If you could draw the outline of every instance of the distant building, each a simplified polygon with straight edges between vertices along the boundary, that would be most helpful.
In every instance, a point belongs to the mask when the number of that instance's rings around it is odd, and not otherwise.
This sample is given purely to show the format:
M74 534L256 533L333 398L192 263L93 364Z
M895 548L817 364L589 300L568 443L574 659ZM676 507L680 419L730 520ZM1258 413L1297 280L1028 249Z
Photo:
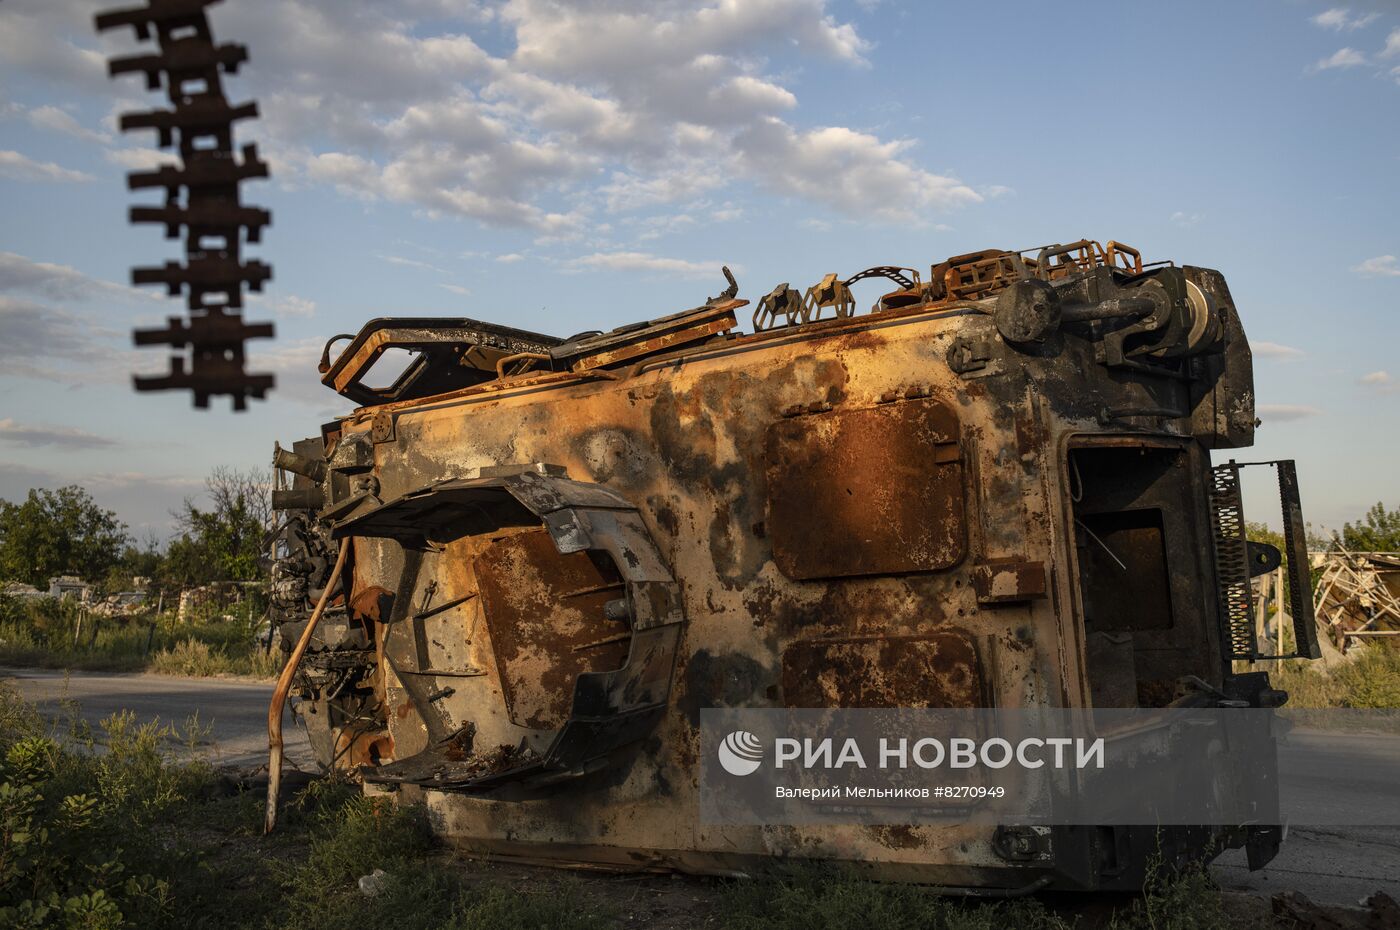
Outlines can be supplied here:
M7 597L18 599L30 599L48 597L46 593L30 585L18 582L7 583L0 589L0 593Z
M71 597L84 601L88 599L93 586L76 576L70 575L62 575L50 579L48 596L60 599Z

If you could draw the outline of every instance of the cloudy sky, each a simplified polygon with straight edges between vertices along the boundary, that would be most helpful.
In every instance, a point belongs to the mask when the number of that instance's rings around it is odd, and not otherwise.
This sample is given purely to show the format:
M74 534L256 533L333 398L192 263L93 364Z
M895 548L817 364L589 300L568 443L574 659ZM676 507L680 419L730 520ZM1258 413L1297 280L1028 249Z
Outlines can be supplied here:
M276 397L243 414L191 410L187 394L133 395L128 374L165 368L162 352L131 350L129 328L179 312L179 303L128 288L128 267L175 257L156 227L128 228L123 172L158 162L150 134L118 135L114 114L155 105L138 78L108 81L103 56L137 47L131 33L95 38L90 0L2 0L0 11L0 499L16 499L30 487L82 482L140 533L168 531L168 512L215 465L255 466L346 407L315 379L314 364L324 339L380 315L464 315L567 336L691 307L722 287L721 262L735 268L745 297L880 263L919 266L983 247L1026 248L1084 237L1132 242L1147 255L1224 270L1254 343L1262 430L1249 458L1297 457L1311 519L1335 527L1379 499L1400 506L1400 324L1400 6L1291 2L1061 5L1007 2L980 18L974 5L886 0L702 0L698 2L387 0L226 0L211 11L218 37L247 44L252 55L231 96L258 100L263 117L240 128L272 164L274 180L245 186L245 200L272 208L275 221L257 254L274 266L275 280L248 315L277 321L277 341L253 343L254 369L277 372ZM873 282L856 299L867 306L881 289Z

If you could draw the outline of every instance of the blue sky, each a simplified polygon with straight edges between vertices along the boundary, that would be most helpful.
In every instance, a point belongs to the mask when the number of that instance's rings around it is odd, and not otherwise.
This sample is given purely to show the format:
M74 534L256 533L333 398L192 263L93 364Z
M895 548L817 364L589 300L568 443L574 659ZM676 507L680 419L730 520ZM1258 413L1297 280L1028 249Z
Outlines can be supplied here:
M134 395L128 373L164 369L162 352L131 350L128 329L179 312L180 303L127 288L128 267L175 257L158 229L127 227L124 171L158 161L149 134L116 134L114 113L156 105L137 79L108 81L101 57L136 45L129 33L98 40L89 27L96 4L79 0L6 0L0 4L0 465L0 498L15 499L29 487L81 482L139 532L167 533L169 512L214 465L262 466L275 439L296 440L347 406L314 378L323 339L379 315L464 315L562 335L674 312L720 290L720 263L735 268L745 297L876 264L924 265L981 247L1025 248L1083 237L1128 241L1150 258L1206 265L1225 272L1255 348L1260 441L1240 459L1298 458L1309 518L1335 528L1377 500L1400 506L1400 365L1395 356L1400 327L1400 6L1293 2L1058 5L1010 2L981 15L965 4L759 0L681 3L413 0L226 0L211 11L220 40L247 43L252 57L232 95L258 99L264 117L239 129L272 162L273 181L245 185L245 200L272 208L274 224L255 253L274 266L274 281L248 317L276 320L278 340L252 343L253 370L275 370L280 390L246 414L192 410L186 394ZM1254 494L1252 517L1271 518L1268 495ZM856 298L867 306L881 289L872 282Z

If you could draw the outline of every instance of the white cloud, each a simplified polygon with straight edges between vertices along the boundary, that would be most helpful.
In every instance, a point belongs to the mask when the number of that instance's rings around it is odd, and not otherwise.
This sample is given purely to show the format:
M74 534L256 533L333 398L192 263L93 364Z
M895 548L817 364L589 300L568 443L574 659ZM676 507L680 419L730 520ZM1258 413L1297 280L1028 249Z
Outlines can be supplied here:
M454 284L439 284L441 288L459 296L470 296L472 292L467 288L463 286Z
M262 344L249 356L248 369L254 372L270 372L276 376L276 397L314 407L319 414L337 415L344 412L346 402L321 383L317 367L325 341L324 336L292 340L280 339L270 345Z
M0 60L5 70L19 72L86 91L102 92L107 84L105 56L96 49L75 44L74 38L81 37L86 41L92 34L92 6L79 0L44 0L44 2L19 5L5 4L4 27L0 29Z
M1282 404L1276 405L1266 404L1258 406L1257 411L1261 419L1265 421L1288 422L1300 420L1322 413L1318 408L1306 405L1292 405Z
M273 316L288 318L309 318L315 315L317 308L316 301L295 295L270 296L258 294L248 294L244 300L253 305L266 308Z
M1350 47L1344 47L1329 56L1314 63L1308 70L1314 73L1327 70L1351 68L1365 65L1369 62L1364 54Z
M1360 386L1384 394L1393 394L1400 391L1400 384L1387 371L1379 370L1363 375L1359 380Z
M1251 347L1254 355L1258 357L1271 358L1285 360L1295 360L1305 356L1303 350L1294 347L1267 341L1253 341Z
M1338 31L1351 31L1363 28L1373 22L1379 17L1378 13L1357 14L1353 16L1348 8L1331 8L1312 17L1311 22L1322 28Z
M688 277L718 277L723 262L701 262L657 256L641 252L624 251L622 252L596 253L572 260L567 265L573 269L625 271L672 274Z
M417 270L431 271L442 274L451 274L448 270L442 268L423 261L393 255L381 254L378 258L390 264Z
M60 133L91 142L103 144L111 141L111 137L106 133L95 131L83 126L70 113L55 106L45 105L28 111L27 118L34 125L43 129Z
M1367 276L1389 276L1400 277L1400 258L1394 255L1387 254L1366 259L1350 269L1355 273Z
M505 254L497 255L495 259L496 262L509 264L519 262L525 259L524 255L517 253L507 253Z
M1183 228L1188 228L1197 224L1204 218L1204 214L1198 213L1189 213L1182 211L1176 211L1170 217L1170 221L1174 224Z
M734 173L733 160L726 155L718 155L711 159L680 156L665 168L643 174L635 174L624 171L615 172L609 182L600 188L606 199L608 210L622 212L660 204L668 204L696 198L726 185Z
M78 384L129 384L129 367L139 361L137 351L130 347L130 335L107 326L101 318L92 318L58 306L0 294L0 375L36 379L66 386Z
M37 261L15 253L0 251L0 293L11 292L29 293L61 301L70 301L117 296L129 299L148 299L148 295L132 288L95 278L69 266Z
M1385 58L1393 57L1400 54L1400 28L1396 28L1387 37L1386 45L1380 53L1380 57Z
M35 182L79 183L94 181L94 176L78 171L64 168L52 162L39 162L13 150L0 150L0 177L18 181Z
M70 427L47 425L21 424L10 418L0 419L0 440L30 448L45 446L70 449L91 449L112 447L119 444L115 440Z
M0 252L0 372L4 375L39 379L67 385L128 383L130 367L140 362L140 353L131 347L128 333L110 324L115 301L141 311L164 301L163 297L92 277L69 266L36 261L14 253ZM72 308L89 302L95 309L81 312Z
M884 142L873 136L839 126L800 132L778 119L767 119L744 130L735 140L741 167L782 193L821 203L863 219L921 223L928 211L940 211L983 201L982 196L956 179L924 171L902 157L911 144L902 141Z
M132 171L149 171L168 164L173 165L178 162L169 153L155 149L143 148L109 148L104 153L104 157L107 161Z
M63 310L34 302L0 295L0 332L4 332L4 338L0 340L0 359L4 360L7 373L14 371L16 366L27 360L48 357L58 357L80 360L92 358L95 354L91 346L91 338L81 320L73 314Z
M921 167L909 143L839 126L810 130L790 115L804 110L792 79L805 66L863 68L874 46L824 0L705 0L623 4L605 0L508 0L490 5L450 0L245 0L211 10L218 34L248 45L252 61L239 73L240 98L257 98L263 118L242 133L260 142L277 181L288 186L323 185L359 199L407 204L433 216L454 216L533 231L540 241L598 235L601 212L628 212L659 204L687 204L739 183L810 201L863 220L913 220L1007 193L1006 185L971 186ZM111 86L102 81L102 54L91 43L91 9L88 0L49 0L7 18L21 27L0 40L0 82L14 72L60 79L111 99ZM127 168L146 168L161 157L133 146L112 149L105 157ZM104 50L126 53L141 47L124 29L100 42ZM137 99L153 98L134 77L124 84ZM59 114L45 114L56 129L75 131ZM791 154L791 164L767 156Z

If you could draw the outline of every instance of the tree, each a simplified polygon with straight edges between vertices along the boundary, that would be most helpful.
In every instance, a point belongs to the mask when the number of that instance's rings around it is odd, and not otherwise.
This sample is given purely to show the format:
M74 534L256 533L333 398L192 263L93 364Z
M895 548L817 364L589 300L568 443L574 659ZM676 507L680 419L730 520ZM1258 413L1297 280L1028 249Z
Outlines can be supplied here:
M181 534L167 548L163 581L182 586L226 580L242 581L260 578L259 560L271 513L270 484L260 472L219 467L206 479L206 491L212 506L201 508L187 497L181 509L173 514Z
M74 572L88 580L101 580L118 560L128 539L125 526L113 512L99 507L82 487L68 486L55 490L31 489L23 503L0 502L0 578L9 581L20 581L39 587L47 587L50 577Z
M155 534L149 531L143 541L130 541L123 549L116 563L111 567L101 585L104 593L115 593L136 588L136 579L155 579L161 574L164 560L161 544Z
M1349 522L1344 525L1341 535L1342 544L1351 552L1389 552L1400 551L1400 509L1388 510L1379 502L1368 510L1364 518L1354 524Z

